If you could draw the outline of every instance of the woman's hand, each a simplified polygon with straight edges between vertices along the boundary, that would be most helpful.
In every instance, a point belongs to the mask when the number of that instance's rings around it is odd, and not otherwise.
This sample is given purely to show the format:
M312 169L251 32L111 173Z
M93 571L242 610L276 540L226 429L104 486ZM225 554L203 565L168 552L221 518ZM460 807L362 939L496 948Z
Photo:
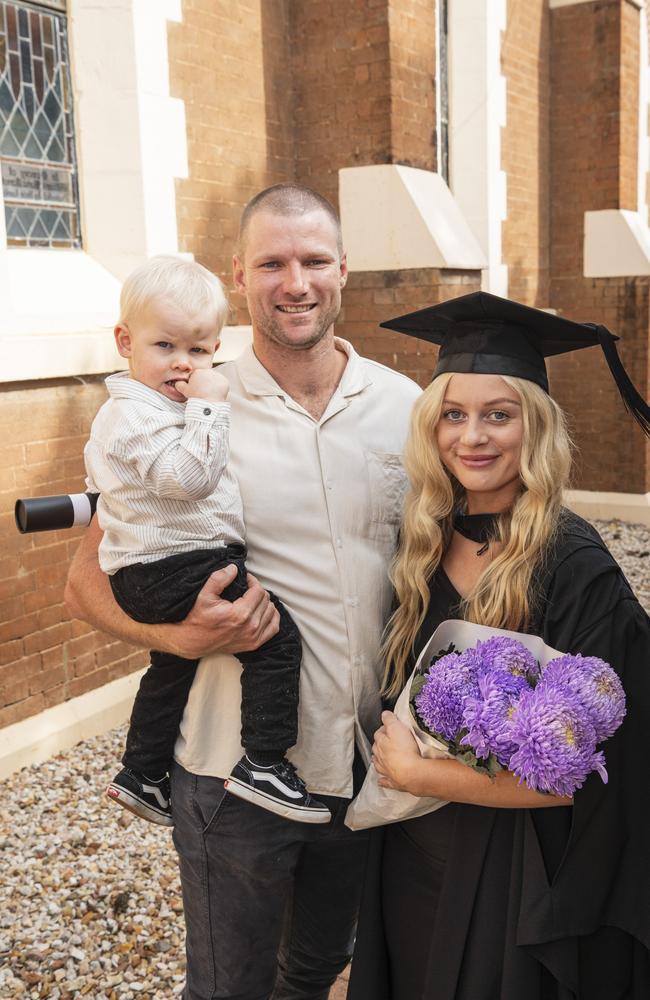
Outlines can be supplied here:
M434 797L443 800L497 808L534 808L571 805L572 799L543 794L529 789L524 785L519 785L516 777L508 771L501 771L492 780L458 761L449 758L431 759L422 757L410 729L396 718L393 712L382 712L382 726L376 733L371 758L379 777L379 786L408 792L416 796Z
M388 710L382 714L382 726L375 734L372 755L372 761L379 776L379 786L410 792L423 759L411 731Z

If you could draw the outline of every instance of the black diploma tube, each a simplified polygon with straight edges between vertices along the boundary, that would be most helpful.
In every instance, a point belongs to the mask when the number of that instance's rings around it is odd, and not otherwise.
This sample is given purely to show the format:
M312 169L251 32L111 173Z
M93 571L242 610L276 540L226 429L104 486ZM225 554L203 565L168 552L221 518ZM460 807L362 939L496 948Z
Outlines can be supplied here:
M55 530L88 525L95 511L99 494L91 493L74 494L40 497L36 498L18 499L15 505L15 519L18 530L23 534L41 531Z

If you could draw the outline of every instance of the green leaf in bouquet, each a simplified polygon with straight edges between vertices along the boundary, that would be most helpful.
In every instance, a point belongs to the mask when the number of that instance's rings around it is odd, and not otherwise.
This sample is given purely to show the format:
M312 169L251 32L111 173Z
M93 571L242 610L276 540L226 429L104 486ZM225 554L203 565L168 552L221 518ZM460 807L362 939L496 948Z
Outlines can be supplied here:
M497 758L494 754L490 754L486 761L484 762L487 770L492 778L497 774L505 769L499 762Z
M424 733L428 733L428 729L420 717L418 713L415 702L412 698L409 703L410 712L413 719L417 727Z
M416 674L413 678L410 691L410 702L412 703L424 686L426 682L425 676L421 674Z
M452 742L449 746L449 752L462 764L469 767L479 773L492 778L499 772L504 769L495 756L491 753L487 759L478 759L475 755L474 751L458 744Z

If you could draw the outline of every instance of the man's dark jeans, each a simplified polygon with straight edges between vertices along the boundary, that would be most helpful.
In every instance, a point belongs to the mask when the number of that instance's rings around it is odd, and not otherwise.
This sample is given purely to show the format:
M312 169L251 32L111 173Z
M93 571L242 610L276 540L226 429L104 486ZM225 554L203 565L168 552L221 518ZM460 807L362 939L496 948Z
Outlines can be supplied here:
M242 744L261 763L281 758L296 741L300 667L302 650L298 628L282 603L271 593L271 598L280 615L280 631L257 650L236 654L242 665ZM237 565L237 577L220 595L231 602L243 596L247 591L246 548L240 544L176 554L154 562L125 567L109 578L114 595L121 608L136 621L150 623L179 622L188 615L200 590L212 573L231 564ZM179 726L199 661L185 659L166 653L151 651L151 666L143 676L134 702L123 761L126 766L151 778L160 777L170 769Z
M333 813L329 825L304 824L287 820L225 792L222 779L191 774L175 763L172 770L172 809L175 823L173 837L179 857L187 934L187 979L183 1000L327 1000L331 985L351 957L368 841L367 832L351 832L342 824L349 800L319 795ZM357 788L362 778L362 767L357 767Z

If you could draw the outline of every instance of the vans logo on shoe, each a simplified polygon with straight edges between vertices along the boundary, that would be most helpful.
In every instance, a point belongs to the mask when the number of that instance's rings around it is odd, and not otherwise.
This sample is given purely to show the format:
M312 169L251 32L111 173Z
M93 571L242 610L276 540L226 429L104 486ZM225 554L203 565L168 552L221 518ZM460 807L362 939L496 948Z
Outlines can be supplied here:
M298 799L304 797L301 791L292 790L274 775L266 772L251 770L250 773L255 780L264 781L271 784L285 795L291 798Z
M142 787L143 791L153 795L162 809L166 809L169 805L168 801L161 792L159 787L142 782Z

